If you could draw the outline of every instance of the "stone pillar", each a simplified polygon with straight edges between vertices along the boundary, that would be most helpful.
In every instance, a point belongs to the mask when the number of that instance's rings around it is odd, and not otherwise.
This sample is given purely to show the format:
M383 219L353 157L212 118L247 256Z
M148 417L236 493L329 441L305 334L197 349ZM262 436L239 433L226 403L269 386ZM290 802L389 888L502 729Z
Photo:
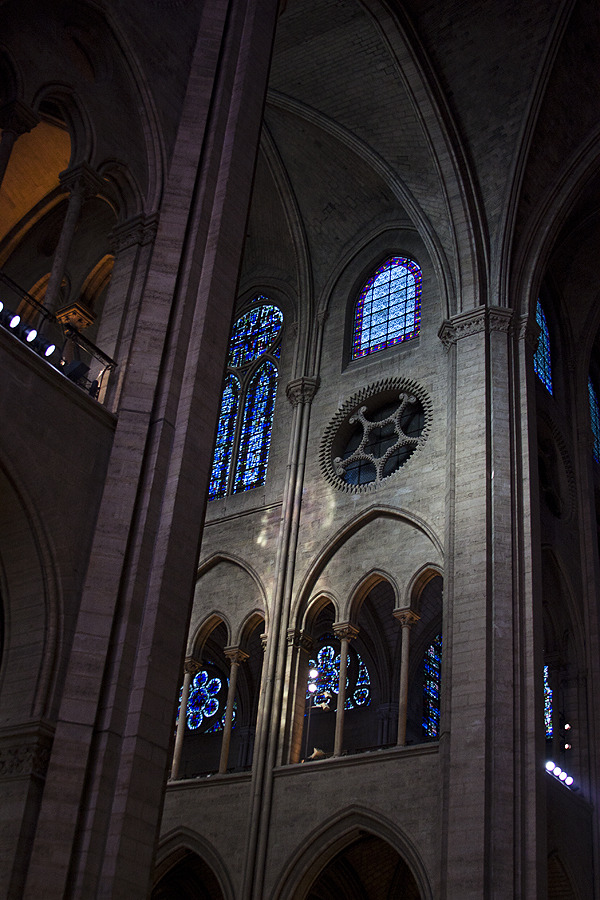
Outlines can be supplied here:
M523 350L521 333L513 327L513 311L503 307L478 307L458 315L440 328L440 337L448 349L448 470L445 551L444 673L443 731L440 743L444 790L441 898L455 897L457 883L464 898L523 896L544 896L538 879L545 864L537 793L541 776L541 645L536 636L541 610L536 611L532 562L536 552L531 490L530 431L536 415L528 405L535 386L526 382L533 370Z
M343 748L343 734L346 694L347 664L349 642L357 637L360 630L349 623L341 623L332 625L334 633L341 641L339 685L336 715L336 721L333 756L340 756Z
M151 185L162 196L158 233L133 332L116 427L66 671L46 785L31 851L24 900L46 896L71 898L122 897L137 900L148 896L163 798L170 764L176 696L182 670L225 363L259 141L277 8L276 0L208 0L201 4L190 69L165 185Z
M398 714L398 725L397 744L403 747L406 743L406 730L408 703L408 682L410 651L409 645L411 627L421 618L409 608L404 609L394 610L394 615L400 623L402 628L401 651L401 663Z
M1 189L5 173L16 141L19 136L32 130L40 121L36 113L24 103L18 100L13 100L0 107L0 127L2 131L0 142L0 189Z
M62 283L66 270L72 242L83 204L85 200L96 195L101 189L103 182L87 163L83 162L60 174L60 184L69 190L68 207L55 253L44 300L44 307L52 314L56 313Z
M144 287L147 277L157 230L157 216L139 215L115 227L109 237L111 249L114 255L114 265L95 342L102 351L118 362L118 367L108 380L105 375L100 382L100 391L98 399L114 411L118 409L119 400L128 368L128 362ZM94 363L89 378L99 378L102 372L100 364Z
M287 735L282 745L281 755L278 759L278 764L295 763L301 759L303 734L305 728L306 690L308 675L310 654L313 649L313 640L306 632L291 627L287 632L287 648L284 693L282 711L282 719Z
M171 772L171 780L177 780L179 776L180 765L187 718L187 710L191 681L200 669L200 664L189 656L185 661L184 672L184 678L181 696L179 716L177 723L177 727Z
M219 768L219 774L224 774L227 770L233 718L233 707L235 698L238 668L241 663L248 659L248 654L238 647L229 647L224 650L225 655L230 664L230 673L224 729L222 736L222 741Z

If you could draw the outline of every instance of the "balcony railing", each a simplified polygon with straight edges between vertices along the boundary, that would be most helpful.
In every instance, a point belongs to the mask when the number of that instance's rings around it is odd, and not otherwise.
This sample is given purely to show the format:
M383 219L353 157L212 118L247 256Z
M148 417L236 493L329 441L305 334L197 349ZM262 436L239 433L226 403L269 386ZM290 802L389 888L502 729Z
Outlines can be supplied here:
M4 273L0 271L0 326L11 333L53 367L95 399L99 399L103 394L110 371L118 364L78 330L73 320L84 315L84 307L75 304L55 314L51 313L34 297L23 289Z

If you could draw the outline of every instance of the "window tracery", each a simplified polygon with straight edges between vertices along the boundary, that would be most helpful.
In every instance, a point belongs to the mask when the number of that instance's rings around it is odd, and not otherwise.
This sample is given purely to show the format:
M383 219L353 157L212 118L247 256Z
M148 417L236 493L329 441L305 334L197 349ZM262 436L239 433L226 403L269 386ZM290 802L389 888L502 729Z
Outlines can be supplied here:
M339 690L339 682L341 655L339 648L334 647L332 641L336 639L331 636L324 636L327 641L319 650L315 659L309 659L309 670L317 671L317 675L313 677L309 674L306 693L307 701L313 696L313 704L327 704L337 697ZM347 663L346 697L345 710L369 706L371 699L371 681L367 666L355 647L349 647ZM316 690L309 690L312 685L316 685Z
M265 482L270 446L277 385L277 364L281 350L280 344L283 316L279 308L269 303L266 297L260 296L254 301L257 305L237 319L233 327L228 350L228 366L223 393L209 488L209 500L261 486Z
M420 330L422 279L421 269L413 260L399 256L390 258L380 265L362 288L355 307L352 343L352 356L353 360L416 337Z
M540 328L540 333L537 348L534 357L534 370L536 374L550 393L553 394L551 365L550 344L549 330L547 324L546 318L539 299L536 306L536 321Z
M186 723L189 730L207 734L222 731L225 723L226 705L229 680L221 675L212 663L207 663L205 668L200 670L191 681L186 713ZM232 728L235 722L237 708L237 704L234 700L232 719ZM180 703L177 716L177 720L181 712L181 692Z

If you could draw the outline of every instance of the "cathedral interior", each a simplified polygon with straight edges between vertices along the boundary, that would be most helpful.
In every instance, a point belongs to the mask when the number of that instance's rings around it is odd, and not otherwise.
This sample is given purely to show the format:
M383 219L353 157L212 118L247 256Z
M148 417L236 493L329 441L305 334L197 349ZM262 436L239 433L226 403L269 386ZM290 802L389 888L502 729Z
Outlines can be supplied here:
M482 900L600 900L600 6L591 0L13 0L0 2L0 712L0 893L9 899L128 900Z

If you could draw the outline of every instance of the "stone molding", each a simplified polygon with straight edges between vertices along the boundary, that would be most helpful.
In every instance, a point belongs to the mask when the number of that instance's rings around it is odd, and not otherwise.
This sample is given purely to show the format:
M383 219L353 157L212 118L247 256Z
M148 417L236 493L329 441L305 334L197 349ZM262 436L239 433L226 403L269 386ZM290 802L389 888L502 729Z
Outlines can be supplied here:
M482 307L457 315L443 322L438 332L438 337L447 349L456 344L459 339L481 333L500 332L509 334L511 330L513 317L513 310L505 307Z
M59 179L61 186L65 187L71 194L78 192L81 196L83 200L89 199L100 193L105 186L105 183L90 165L84 161L59 174Z
M28 105L17 99L3 104L0 108L0 127L3 132L12 132L17 137L32 130L40 122L40 118Z
M289 628L287 632L287 643L289 647L292 647L297 650L302 649L309 652L313 649L314 643L312 637L305 632L301 630L293 628Z
M524 341L527 346L535 353L537 349L539 337L541 330L536 320L531 320L529 316L522 316L519 322L519 339Z
M154 242L157 233L158 225L158 219L156 216L146 217L143 215L139 215L115 227L109 235L109 240L112 252L116 255L125 250L135 246L145 246Z
M291 405L295 407L302 403L311 402L317 392L319 385L319 377L302 377L289 382L286 388L286 394Z
M52 739L52 734L33 734L29 728L20 738L18 733L3 738L0 747L0 780L33 776L41 779L45 778L50 758Z

